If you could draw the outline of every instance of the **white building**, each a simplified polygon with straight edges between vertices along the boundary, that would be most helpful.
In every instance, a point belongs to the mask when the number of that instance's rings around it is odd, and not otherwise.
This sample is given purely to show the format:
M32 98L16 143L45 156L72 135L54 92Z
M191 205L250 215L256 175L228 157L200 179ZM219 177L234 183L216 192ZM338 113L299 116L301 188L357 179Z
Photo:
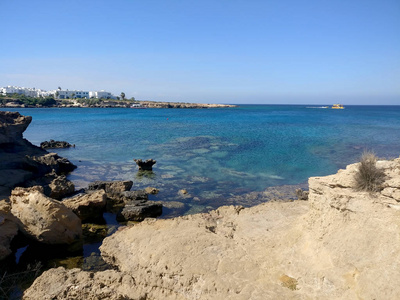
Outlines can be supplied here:
M63 99L84 98L88 99L91 98L116 99L116 97L111 93L103 90L99 91L94 91L70 90L64 90L60 89L49 91L33 88L29 88L13 86L9 86L0 88L0 94L7 95L16 94L28 96L33 97L41 97L54 96L58 99Z
M13 86L6 86L8 87L4 87L0 88L0 93L4 95L8 95L15 94L23 95L31 97L43 97L50 96L52 92L48 92L44 90L33 88L29 88Z
M89 92L89 97L92 98L96 98L101 99L99 98L110 99L115 99L116 97L109 92L107 92L103 90L99 91L93 91Z
M88 91L76 90L61 90L59 89L55 91L55 94L58 99L65 99L82 98L89 98L89 93Z

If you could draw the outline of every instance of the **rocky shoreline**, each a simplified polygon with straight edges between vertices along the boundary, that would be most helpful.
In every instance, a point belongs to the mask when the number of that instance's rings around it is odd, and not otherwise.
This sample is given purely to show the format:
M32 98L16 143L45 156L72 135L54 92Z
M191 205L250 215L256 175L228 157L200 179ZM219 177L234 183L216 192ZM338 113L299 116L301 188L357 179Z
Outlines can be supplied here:
M72 99L56 100L56 105L47 106L39 105L35 106L22 104L18 103L18 99L14 99L4 104L0 104L0 108L31 108L44 107L67 108L136 108L185 108L196 109L219 108L229 108L238 107L237 105L223 104L210 104L196 103L174 102L143 101L110 100L103 100L93 101L87 100L83 101L79 101L79 99Z
M375 193L354 191L354 176L359 164L350 165L333 176L309 178L310 193L308 201L281 202L270 202L249 208L237 206L226 206L210 212L164 220L148 219L138 225L124 227L105 239L100 247L102 258L116 269L97 272L88 272L77 269L68 270L62 267L49 270L43 273L24 294L24 299L257 299L396 299L400 293L400 286L395 283L400 274L400 268L397 263L400 259L400 158L390 161L378 161L377 166L386 173L383 189Z

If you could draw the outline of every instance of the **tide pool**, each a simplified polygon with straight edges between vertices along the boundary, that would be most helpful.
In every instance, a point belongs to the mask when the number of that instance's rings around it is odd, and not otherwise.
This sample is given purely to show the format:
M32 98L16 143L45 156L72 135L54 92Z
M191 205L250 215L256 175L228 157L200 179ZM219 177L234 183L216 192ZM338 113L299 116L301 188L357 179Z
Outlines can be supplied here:
M161 189L156 199L168 201L179 201L189 204L192 212L201 211L204 207L213 208L227 204L235 204L234 197L257 191L261 191L272 186L304 184L310 176L322 176L335 173L339 169L357 161L364 150L373 150L379 157L391 158L400 156L400 106L348 106L343 110L324 109L314 106L242 105L238 108L216 109L133 109L57 108L11 109L34 118L23 136L36 145L48 139L63 140L76 145L76 148L56 150L79 167L69 176L78 188L85 188L89 182L97 180L134 180L133 190L151 186ZM143 159L154 158L157 162L152 173L138 173L133 158ZM189 193L183 196L177 192L185 188Z

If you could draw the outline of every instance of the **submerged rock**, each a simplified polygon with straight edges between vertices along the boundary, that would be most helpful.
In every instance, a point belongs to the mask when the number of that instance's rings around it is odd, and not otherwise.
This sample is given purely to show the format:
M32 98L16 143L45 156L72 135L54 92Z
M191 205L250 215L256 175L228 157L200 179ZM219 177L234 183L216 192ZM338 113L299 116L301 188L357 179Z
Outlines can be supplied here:
M49 198L43 194L43 188L39 186L29 188L15 188L10 197L12 214L19 219L19 228L25 235L40 242L48 244L72 244L82 237L81 221L72 211L59 201Z
M147 159L146 161L142 161L142 159L134 159L134 160L138 166L139 167L139 171L151 171L154 164L156 164L156 160L152 159Z

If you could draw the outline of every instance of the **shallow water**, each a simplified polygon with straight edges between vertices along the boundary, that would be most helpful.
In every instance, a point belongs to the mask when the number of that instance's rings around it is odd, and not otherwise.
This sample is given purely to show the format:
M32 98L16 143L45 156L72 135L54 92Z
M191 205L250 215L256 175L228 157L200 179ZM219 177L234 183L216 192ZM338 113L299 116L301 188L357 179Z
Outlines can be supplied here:
M305 183L310 176L319 176L331 174L351 163L356 162L364 149L372 150L382 157L398 157L400 153L400 106L348 106L343 110L322 109L318 107L275 105L244 105L237 108L215 109L91 109L84 108L17 109L21 114L33 116L33 120L24 135L28 140L37 145L48 139L63 140L76 144L76 148L56 150L59 154L71 160L78 168L69 177L78 188L86 187L89 182L96 180L134 180L134 190L151 185L161 190L159 195L153 198L169 201L179 200L191 206L214 207L232 203L232 197L255 191L261 191L270 186ZM139 174L132 158L153 159L157 160L152 173ZM181 189L186 189L190 195L181 196L177 193Z

